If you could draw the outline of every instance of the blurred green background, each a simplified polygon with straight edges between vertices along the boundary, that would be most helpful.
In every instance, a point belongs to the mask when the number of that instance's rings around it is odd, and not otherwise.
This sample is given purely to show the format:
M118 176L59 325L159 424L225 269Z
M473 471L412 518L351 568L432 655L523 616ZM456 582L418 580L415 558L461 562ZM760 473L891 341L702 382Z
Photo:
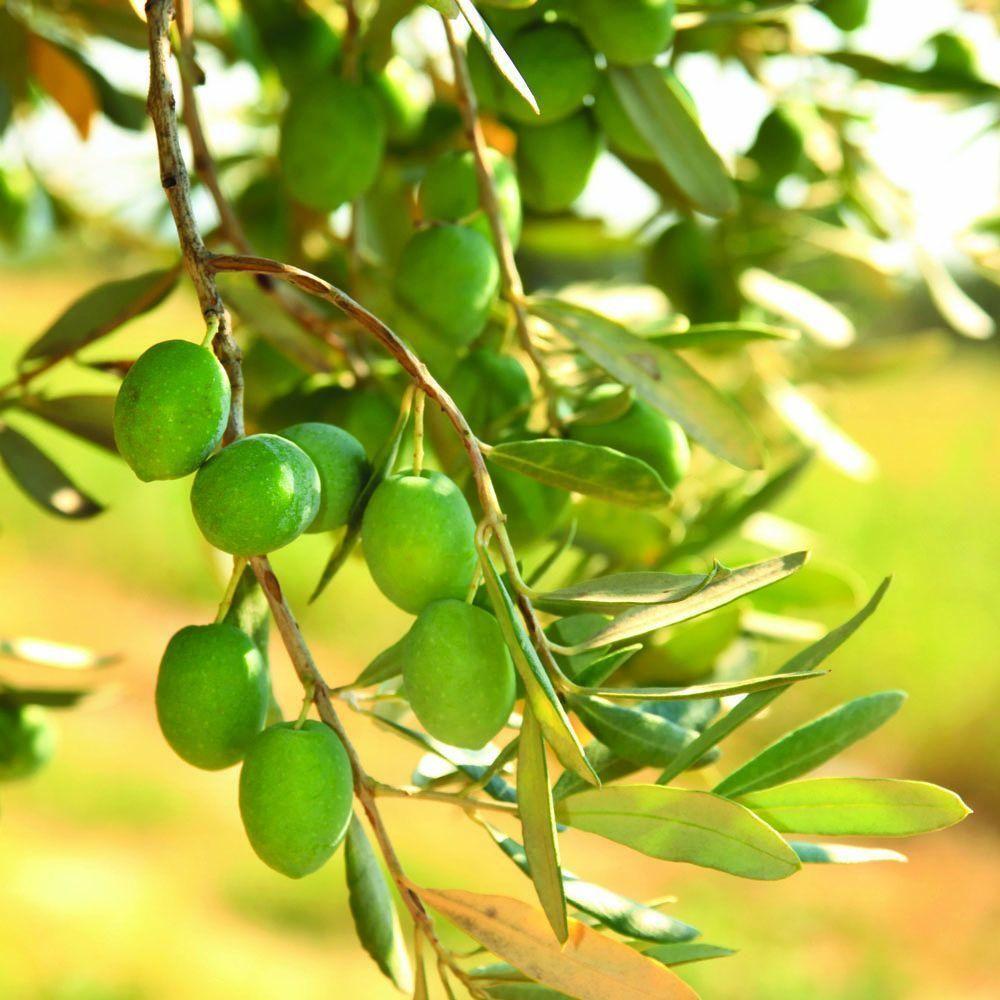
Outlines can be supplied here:
M728 752L731 761L776 731L855 695L897 686L911 696L897 720L837 760L844 773L927 778L955 788L977 812L960 828L900 846L910 863L807 870L787 882L758 884L644 858L573 832L564 836L564 861L574 872L642 897L677 896L673 911L701 928L709 941L741 950L733 958L681 970L709 998L983 998L996 996L996 942L1000 933L1000 769L996 762L997 659L996 568L1000 563L1000 409L1000 361L994 348L973 344L919 370L839 385L832 396L834 416L881 465L875 482L858 484L817 463L777 512L818 533L817 551L855 570L868 591L888 572L895 581L879 614L831 662L831 676L787 695ZM141 484L118 461L56 430L31 424L38 443L57 445L62 462L110 508L93 521L69 524L40 513L4 479L0 486L0 633L43 636L124 655L107 692L59 720L61 743L54 763L35 780L0 790L0 997L99 1000L158 998L380 997L394 995L357 945L346 904L340 856L302 883L285 880L257 863L243 837L236 808L236 772L193 772L170 753L156 729L151 696L156 665L166 638L181 625L211 619L226 569L200 539L187 511L187 482ZM330 681L345 681L405 626L405 618L374 590L360 561L353 561L316 606L305 609L305 595L325 557L327 542L307 536L274 559ZM476 828L448 807L390 802L385 810L408 871L423 884L458 885L475 869L477 889L529 896L531 888ZM8 366L21 348L78 294L108 273L65 266L9 268L0 280L0 366ZM197 327L197 309L185 290L108 341L106 357L133 356L145 345ZM389 780L406 781L416 756L409 748L348 720L371 771ZM281 649L273 649L273 673L286 712L297 705L296 685ZM54 378L53 388L111 389L110 378L71 371Z

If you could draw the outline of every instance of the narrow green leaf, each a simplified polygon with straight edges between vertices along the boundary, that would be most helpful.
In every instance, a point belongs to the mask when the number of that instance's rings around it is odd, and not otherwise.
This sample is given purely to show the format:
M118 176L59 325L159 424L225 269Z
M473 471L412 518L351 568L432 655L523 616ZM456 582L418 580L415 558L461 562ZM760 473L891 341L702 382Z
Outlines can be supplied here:
M901 691L888 691L857 698L840 706L783 736L718 784L714 790L716 794L735 797L783 783L807 773L881 726L898 711L907 696Z
M413 975L399 920L388 884L364 829L356 816L352 816L345 843L345 866L350 908L361 944L383 973L403 992L411 992L413 988Z
M0 424L0 458L14 481L26 495L52 514L69 519L86 519L101 513L105 508L80 490L58 466L28 438L8 426Z
M539 109L536 99L512 60L476 8L471 0L455 0L462 14L472 31L480 41L490 59L497 69L532 109L538 115Z
M490 448L489 459L493 463L558 489L579 493L626 506L645 507L667 504L672 494L657 473L644 462L610 448L566 439L552 438L508 442Z
M620 757L599 741L594 740L588 743L584 750L587 760L602 784L607 784L634 773L639 769L637 765ZM561 799L592 787L590 782L585 781L572 771L565 770L553 787L553 800Z
M117 454L113 430L113 415L115 400L114 395L98 394L78 394L53 398L29 397L19 401L18 405L25 410L74 435L90 442L112 453Z
M885 861L907 862L906 856L896 851L880 848L870 848L853 845L844 845L791 841L790 845L803 863L824 864L850 864Z
M775 326L770 324L749 322L722 322L693 325L684 330L673 332L658 332L654 330L645 332L645 337L660 346L673 350L698 349L702 348L719 349L740 347L747 343L763 340L767 341L792 342L800 339L799 331L791 328Z
M866 79L923 93L957 92L970 96L995 99L1000 92L996 85L964 72L957 72L936 66L918 70L885 61L873 56L855 52L840 51L824 53L822 58L848 67Z
M946 828L964 819L971 811L955 792L928 783L907 780L847 778L820 778L790 783L741 796L738 800L776 829L786 833L847 836L909 836Z
M573 697L570 705L590 731L616 754L637 765L664 767L687 745L698 737L698 732L679 726L664 718L637 708L620 706L599 698Z
M603 684L625 663L642 648L642 644L638 643L618 649L600 657L581 670L576 679L578 684L583 687L596 687Z
M575 875L563 869L562 873L567 901L578 910L593 917L605 926L627 937L648 941L665 943L687 941L699 935L697 929L658 910L630 899L598 885L581 880ZM527 855L521 846L494 828L488 827L489 832L502 851L525 873L529 871Z
M555 614L574 614L583 610L609 614L618 613L636 605L671 603L691 596L706 586L715 574L714 570L708 574L677 574L653 572L631 572L598 577L543 594L533 596L533 603L540 609Z
M613 320L585 308L553 298L537 297L528 302L531 312L554 327L600 367L623 384L633 387L638 396L676 421L696 440L713 453L740 468L753 469L762 467L763 455L759 439L740 409L676 353L643 340Z
M379 684L398 676L402 673L406 640L405 636L378 654L360 673L350 686L354 688L368 687Z
M650 64L636 67L609 67L608 75L614 89L632 123L656 154L659 161L681 191L700 212L715 216L726 215L735 209L737 201L735 188L720 157L706 138L683 96L679 85L670 72Z
M597 648L634 638L690 619L714 610L790 575L805 563L808 553L798 552L770 559L729 571L720 572L706 585L687 597L666 603L648 606L638 606L625 611L588 639L573 648L574 652Z
M735 681L721 681L670 688L629 688L607 687L586 689L567 681L566 685L574 694L601 697L608 699L634 701L665 702L687 701L693 699L712 699L782 688L801 681L818 678L824 675L823 671L782 672Z
M529 873L539 900L557 938L562 942L566 941L568 934L566 899L563 888L558 842L542 732L530 707L526 706L522 724L518 757L517 780L518 806Z
M728 957L736 953L735 950L706 943L694 942L683 942L674 944L664 944L642 950L643 954L668 966L673 966L712 959Z
M268 661L269 649L270 609L266 596L252 568L248 564L243 571L224 619L225 622L233 625L248 635L257 647L266 665Z
M590 783L599 783L547 674L526 632L517 610L485 550L481 549L480 556L485 584L499 624L526 692L526 696L546 739L563 765Z
M165 299L175 286L179 273L179 267L148 272L132 278L105 283L87 292L68 307L58 319L36 340L24 352L20 363L67 356L113 331L129 320L152 309Z
M0 705L6 704L10 706L35 705L58 710L71 708L98 692L96 688L29 688L10 685L0 680Z
M777 688L749 695L722 717L707 728L696 741L684 749L658 779L658 784L666 784L681 773L693 762L740 726L764 710L786 688ZM829 632L826 636L794 655L784 664L779 673L790 673L813 669L818 666L835 651L874 613L888 588L890 581L887 577L877 589L867 604L857 614Z
M736 803L707 792L673 789L657 785L606 786L582 792L558 803L556 812L559 820L573 827L599 835L660 860L685 862L730 873L742 877L767 880L785 878L799 869L800 863L794 852L778 834L752 812Z

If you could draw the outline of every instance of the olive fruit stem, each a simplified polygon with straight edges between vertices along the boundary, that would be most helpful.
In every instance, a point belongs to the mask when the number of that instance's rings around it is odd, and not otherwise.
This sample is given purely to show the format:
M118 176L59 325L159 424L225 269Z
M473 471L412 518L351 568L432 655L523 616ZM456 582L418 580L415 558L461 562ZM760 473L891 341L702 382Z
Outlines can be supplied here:
M316 696L314 681L305 681L303 684L303 699L299 714L293 726L296 730L301 729L307 718Z
M413 411L414 426L413 433L414 438L413 447L413 476L420 476L422 472L424 459L424 414L426 394L419 390L415 392Z
M229 611L241 578L249 561L244 557L234 557L232 571L215 618L215 623L219 623L224 620Z

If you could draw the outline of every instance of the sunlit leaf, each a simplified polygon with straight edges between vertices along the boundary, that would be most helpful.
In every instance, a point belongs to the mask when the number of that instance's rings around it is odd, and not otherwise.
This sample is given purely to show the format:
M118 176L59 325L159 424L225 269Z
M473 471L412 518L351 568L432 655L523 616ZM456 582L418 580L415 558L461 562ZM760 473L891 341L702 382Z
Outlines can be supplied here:
M541 912L519 901L501 896L485 895L455 890L419 889L420 898L489 951L525 972L542 985L567 993L578 1000L638 1000L682 998L692 1000L697 996L693 990L666 969L626 945L575 921L571 921L569 938L563 946L558 942Z
M352 816L345 843L345 866L349 904L360 942L384 974L404 993L413 990L413 975L399 920L390 890L375 853L357 816Z
M753 469L762 466L761 446L754 431L736 405L706 380L677 354L642 339L611 319L589 310L557 299L536 297L528 303L532 313L554 327L614 378L634 388L638 396L676 421L697 441L718 456L741 468Z
M996 320L965 292L958 284L942 261L925 247L919 245L916 249L916 261L934 303L942 316L954 330L969 338L980 340L990 338L996 331Z
M656 472L643 461L610 448L572 440L552 438L509 442L489 448L489 458L491 462L559 489L579 493L626 506L646 507L669 503L670 491Z
M762 711L787 688L777 688L748 695L726 714L707 727L697 740L684 749L658 778L658 783L665 784L672 780L703 754ZM798 652L785 663L779 672L797 672L814 669L841 646L876 610L891 582L887 578L877 589L866 605L852 617L810 646Z
M110 665L120 658L116 655L100 655L84 647L54 642L50 640L25 637L0 638L0 655L29 665L73 671L94 669Z
M662 604L633 607L620 614L604 628L574 647L574 652L598 648L640 636L699 616L729 603L788 576L805 563L808 553L798 552L717 574L710 582L687 597Z
M740 290L749 301L799 327L821 345L831 348L843 348L854 342L856 333L853 323L832 305L808 289L758 268L751 268L741 273L739 281Z
M403 638L391 645L375 656L372 660L349 686L358 688L376 685L400 675L402 673L406 643L406 635Z
M905 699L905 694L898 691L888 691L857 698L840 706L783 736L717 785L714 792L732 798L789 781L814 769L860 739L874 731L895 714Z
M528 868L539 900L553 930L560 941L565 941L568 934L566 903L561 872L558 842L542 732L529 705L523 716L518 757L517 780L518 804Z
M626 610L631 606L669 603L689 597L705 586L714 574L714 570L707 575L646 572L633 572L593 578L551 592L532 596L536 606L551 613L572 614L583 610L611 614Z
M667 788L659 785L627 785L588 790L560 801L556 808L557 818L568 825L606 838L661 860L685 862L747 878L768 880L788 877L801 866L794 852L773 829L747 809L730 800L705 792Z
M62 109L73 124L82 140L88 138L92 119L99 106L96 90L88 74L62 47L51 42L31 32L28 36L28 60L31 71L38 83Z
M148 272L132 278L105 283L90 290L68 307L62 314L22 355L22 362L66 356L110 333L131 319L154 308L174 289L179 273L178 267Z
M632 67L611 66L608 71L609 79L629 119L656 154L659 161L683 194L700 211L708 215L721 216L733 211L737 205L736 191L721 159L705 137L672 73L651 64Z
M946 828L964 819L971 811L955 792L925 782L904 780L865 778L818 778L790 783L741 796L738 801L753 811L777 830L790 833L844 836L909 836Z
M103 506L81 491L53 461L26 437L8 426L0 424L0 459L16 484L33 500L49 512L68 519L87 519L104 511Z
M720 322L693 325L682 331L661 333L654 330L645 332L646 338L667 349L678 350L707 348L712 349L737 348L754 341L795 342L801 337L797 330L763 323L745 322Z

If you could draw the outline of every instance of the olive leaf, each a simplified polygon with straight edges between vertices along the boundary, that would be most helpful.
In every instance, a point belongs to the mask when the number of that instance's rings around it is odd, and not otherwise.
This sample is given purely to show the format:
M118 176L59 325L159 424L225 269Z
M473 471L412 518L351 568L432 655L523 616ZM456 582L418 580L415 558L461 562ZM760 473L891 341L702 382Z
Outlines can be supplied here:
M662 347L673 350L699 349L704 348L716 350L741 347L747 343L758 341L794 342L801 338L797 329L752 322L720 322L692 325L683 330L672 332L659 332L655 329L644 331L644 338Z
M668 966L673 966L712 959L728 957L736 953L735 950L706 943L696 942L680 942L658 945L651 948L643 949L643 954Z
M360 942L385 975L405 994L413 990L413 974L397 913L388 884L369 840L357 816L352 815L345 842L345 870L349 896L349 905Z
M532 109L538 115L539 109L537 102L527 83L497 38L474 5L471 0L455 0L462 15L475 35L483 46L489 58L497 69Z
M786 734L715 786L714 793L731 797L740 796L788 781L812 770L879 727L896 713L905 699L905 694L898 691L888 691L854 699Z
M743 795L737 800L776 829L787 833L850 836L909 836L946 828L963 820L971 811L956 793L926 782L890 779L840 778L818 778L784 784Z
M657 473L645 462L611 448L565 439L552 438L509 442L491 447L488 453L490 462L558 489L579 493L621 505L639 507L657 506L669 502L671 493Z
M402 673L407 636L405 636L379 653L372 660L361 672L349 686L358 688L376 685L398 676Z
M554 591L533 595L533 603L542 610L556 614L573 614L582 610L611 614L624 611L633 606L671 603L691 596L703 588L717 574L717 567L707 574L677 574L654 572L630 572L592 578Z
M633 388L638 396L677 422L697 441L713 453L740 468L753 469L761 467L763 456L760 443L754 431L739 408L677 354L633 334L614 320L585 308L555 298L535 297L529 301L530 312L551 325L615 379Z
M59 467L28 438L6 425L0 424L0 458L14 481L24 493L50 513L69 519L86 519L101 513L105 508L79 489Z
M547 674L526 632L518 612L484 548L480 548L480 557L485 585L515 666L525 688L526 696L546 739L563 765L591 783L598 781Z
M594 918L607 927L627 937L645 941L666 943L687 941L699 935L697 929L650 906L637 902L605 888L582 880L564 868L561 872L567 901L578 910ZM525 873L529 872L528 860L524 848L488 824L486 829L503 852Z
M517 797L528 869L540 903L558 940L565 942L568 934L566 902L561 871L558 840L542 732L529 704L524 713L519 744L517 778Z
M47 422L117 455L113 428L115 396L104 394L76 394L57 397L43 397L29 396L18 400L19 407L41 418Z
M419 888L419 894L425 902L489 951L525 972L543 986L562 991L579 1000L676 1000L696 1000L694 991L669 971L628 946L576 921L570 922L570 936L566 945L560 945L540 912L522 902L507 897L459 891Z
M665 784L672 780L703 754L723 740L726 736L761 712L787 688L780 687L751 694L703 731L699 738L685 748L657 779L658 783ZM840 647L876 610L891 582L887 577L876 590L866 605L853 616L808 647L798 652L783 665L778 673L793 673L815 668Z
M88 648L56 642L49 640L24 637L0 638L0 655L17 661L24 664L72 671L89 670L108 666L120 660L117 654L98 654Z
M906 862L907 858L899 852L882 848L870 848L853 845L845 845L791 841L790 845L803 863L822 864L851 864L886 861Z
M795 853L775 830L748 808L730 800L706 792L668 788L660 785L608 785L601 788L584 791L559 801L556 808L557 819L568 825L606 838L661 860L685 862L747 878L765 880L786 878L799 869L800 863Z
M166 269L154 270L132 278L105 283L90 290L69 306L42 335L31 344L22 355L21 364L42 359L51 360L69 355L115 330L128 321L156 307L168 296L175 286L179 275L179 266Z
M685 197L700 211L708 215L721 216L732 212L737 205L736 190L718 154L709 143L683 96L679 84L671 72L651 64L632 67L609 66L608 76L616 94L633 125L653 150L659 161Z
M251 566L247 565L243 570L223 620L244 632L253 641L266 666L269 658L270 609L267 598Z
M687 596L665 603L632 607L621 613L604 628L572 648L573 652L598 648L644 635L707 613L791 575L805 563L808 553L797 552L734 569L717 572L710 581Z

